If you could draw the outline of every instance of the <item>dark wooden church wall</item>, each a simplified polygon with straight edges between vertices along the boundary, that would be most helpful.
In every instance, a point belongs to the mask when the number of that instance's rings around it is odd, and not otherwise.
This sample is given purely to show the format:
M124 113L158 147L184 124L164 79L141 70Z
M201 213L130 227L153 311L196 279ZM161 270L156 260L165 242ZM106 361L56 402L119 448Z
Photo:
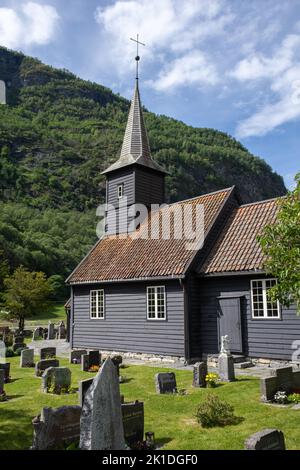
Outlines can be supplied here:
M73 339L72 348L95 348L105 350L128 351L155 354L161 354L177 356L184 356L184 297L182 288L177 280L166 282L133 282L101 285L79 286L73 286L74 296L73 304L74 312ZM166 292L167 320L147 320L146 285L166 285ZM89 306L89 291L96 288L105 288L105 319L90 319Z
M292 349L293 341L300 339L300 317L296 315L295 305L289 308L281 307L281 319L252 319L251 304L250 280L261 277L253 274L253 276L236 276L219 278L219 277L199 280L199 304L197 309L200 320L200 341L202 353L219 353L218 338L217 305L217 297L222 296L241 296L242 332L243 337L244 353L254 358L263 358L291 360L292 353L296 350ZM197 343L199 341L198 334Z

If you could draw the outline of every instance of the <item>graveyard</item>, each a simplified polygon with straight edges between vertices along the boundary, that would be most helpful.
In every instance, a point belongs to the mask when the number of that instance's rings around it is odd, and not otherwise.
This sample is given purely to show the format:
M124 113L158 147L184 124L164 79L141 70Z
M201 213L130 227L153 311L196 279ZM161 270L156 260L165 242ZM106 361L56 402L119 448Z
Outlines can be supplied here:
M125 402L138 400L144 402L145 422L144 432L154 432L157 448L168 450L177 449L181 450L198 449L243 449L245 440L251 435L266 428L280 429L284 434L287 449L296 449L300 440L299 415L300 411L287 407L274 406L260 401L260 380L255 377L241 375L233 382L222 382L212 390L208 388L197 388L192 386L193 374L192 370L182 370L167 368L127 364L119 370L124 380L120 385L120 393L124 396ZM5 384L5 389L8 400L0 403L0 449L28 449L32 444L33 429L32 419L38 415L43 407L57 408L67 405L78 405L78 381L95 377L96 373L82 371L79 364L70 364L68 359L59 358L59 368L68 367L71 372L71 386L70 393L58 395L43 392L41 388L41 378L37 377L33 367L20 367L20 357L11 357L10 362L10 382ZM212 393L231 404L239 421L235 424L222 427L202 428L195 418L196 408ZM161 372L173 372L176 376L178 394L157 394L154 377ZM34 360L38 362L40 358L36 356Z

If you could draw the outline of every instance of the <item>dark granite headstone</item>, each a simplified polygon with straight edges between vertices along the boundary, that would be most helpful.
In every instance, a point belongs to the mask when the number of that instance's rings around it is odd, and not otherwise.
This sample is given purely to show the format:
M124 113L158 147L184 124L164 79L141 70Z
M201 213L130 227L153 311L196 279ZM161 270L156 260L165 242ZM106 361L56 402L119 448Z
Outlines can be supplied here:
M45 347L40 349L40 358L41 360L46 359L55 358L56 356L56 348L54 347Z
M85 349L81 349L79 350L74 350L70 351L69 362L74 364L75 363L80 364L81 362L81 357L83 354L87 354L87 352Z
M285 450L285 442L283 433L281 431L274 429L265 429L254 434L249 437L245 442L245 450Z
M20 367L22 368L27 367L34 367L34 349L32 348L26 348L21 351L20 363Z
M79 392L78 390L79 396L79 404L82 408L83 405L85 396L89 388L93 382L93 378L88 378L90 379L86 379L79 382Z
M22 350L27 348L27 347L25 343L14 343L12 346L13 351L16 352L18 350Z
M81 370L87 372L89 369L89 354L82 354L81 357Z
M5 373L4 369L0 369L0 396L4 394L4 389L5 377Z
M207 368L207 362L197 362L193 367L193 385L194 387L198 387L205 388L207 384L206 382Z
M275 394L278 390L277 381L277 377L266 377L260 379L260 389L261 401L263 402L267 402L273 400Z
M271 375L277 377L277 390L284 391L288 393L290 393L293 387L293 369L290 365L289 367L283 367L272 370L271 371Z
M48 326L48 333L47 338L48 340L52 340L55 339L55 325L49 321Z
M93 351L89 351L89 367L95 366L99 366L101 361L101 355L99 351L100 350L91 350Z
M161 394L172 393L176 393L177 391L176 378L174 372L169 373L171 372L165 373L159 373L155 375L155 381L156 389L157 393Z
M134 447L138 443L143 441L144 433L144 402L135 401L130 403L125 403L121 405L122 409L123 426L124 430L124 436L126 443L129 447Z
M0 369L4 370L4 382L7 383L10 381L10 363L0 363Z
M39 361L38 361L35 366L35 375L39 377L40 377L47 368L52 367L59 367L59 361L56 359L44 359Z
M65 406L58 408L51 408L47 407L42 409L41 415L33 419L32 423L34 431L32 450L48 450L59 448L64 445L66 446L69 444L74 443L78 445L80 433L80 419L81 407L77 406Z

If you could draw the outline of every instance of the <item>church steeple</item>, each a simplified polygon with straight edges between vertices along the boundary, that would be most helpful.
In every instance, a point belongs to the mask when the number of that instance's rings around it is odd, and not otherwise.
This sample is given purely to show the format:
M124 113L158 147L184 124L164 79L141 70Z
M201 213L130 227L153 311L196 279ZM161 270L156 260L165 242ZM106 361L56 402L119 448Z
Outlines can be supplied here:
M152 159L148 138L143 115L138 83L138 79L137 77L133 97L131 103L128 119L120 155L119 159L102 173L104 174L132 164L136 164L144 166L156 171L164 172L163 168Z

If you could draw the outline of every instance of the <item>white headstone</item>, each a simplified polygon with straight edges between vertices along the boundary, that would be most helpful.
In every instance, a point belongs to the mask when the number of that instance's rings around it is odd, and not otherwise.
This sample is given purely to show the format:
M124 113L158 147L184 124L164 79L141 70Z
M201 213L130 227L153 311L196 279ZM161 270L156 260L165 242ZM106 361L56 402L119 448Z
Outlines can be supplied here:
M6 363L6 347L4 341L1 340L0 343L0 363Z
M85 395L84 402L82 409L80 427L80 448L86 450L120 450L125 449L121 404L119 381L116 368L110 358L107 358Z
M2 80L0 80L0 104L6 104L6 85L4 81Z

